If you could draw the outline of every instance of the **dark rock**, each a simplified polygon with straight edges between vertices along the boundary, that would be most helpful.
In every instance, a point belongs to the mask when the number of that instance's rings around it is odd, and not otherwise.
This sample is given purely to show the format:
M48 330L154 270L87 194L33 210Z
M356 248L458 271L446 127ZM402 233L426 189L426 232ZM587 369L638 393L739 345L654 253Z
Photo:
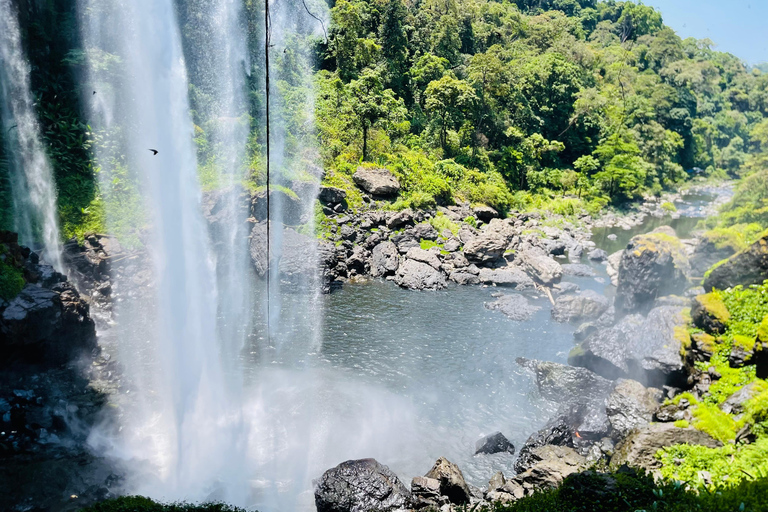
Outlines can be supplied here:
M419 476L412 478L411 491L413 498L414 506L419 509L427 507L437 507L447 502L446 498L440 494L440 481L436 479Z
M701 277L713 266L719 262L727 259L734 255L737 251L732 244L727 243L723 244L722 241L717 239L717 235L713 235L709 233L705 233L700 238L691 256L690 261L692 269L695 275Z
M411 233L416 239L423 240L428 240L435 241L439 236L438 232L434 228L431 224L424 222L426 223L420 223L412 228Z
M471 273L460 271L456 271L449 274L449 279L454 282L461 285L477 285L481 283L478 276Z
M671 423L659 423L649 425L633 432L621 443L617 446L615 455L611 458L610 467L614 471L624 465L628 465L648 470L657 469L660 465L660 461L654 457L660 449L681 444L700 445L712 448L722 447L722 444L703 432L692 428L680 428Z
M357 237L357 232L352 226L348 225L343 225L340 230L339 234L343 240L348 240L354 242Z
M410 209L406 209L399 212L392 214L387 221L386 224L389 229L396 229L402 226L412 224L414 220L414 212Z
M705 279L703 285L708 292L714 289L723 290L740 285L762 284L768 277L768 234L745 250L738 253L719 265L713 268Z
M399 266L399 256L397 248L394 243L388 241L384 241L374 247L372 254L370 266L372 277L383 277L389 275L394 275Z
M503 267L498 269L480 269L479 277L480 281L486 284L493 284L497 286L512 287L521 290L535 287L534 282L526 273L515 267Z
M499 217L499 213L494 209L488 206L475 206L472 211L475 217L483 222L488 223L493 219Z
M616 439L624 439L633 429L645 426L652 421L654 413L658 407L658 399L661 393L657 390L650 390L638 382L632 380L620 379L616 384L606 403L606 411Z
M607 260L609 255L608 256L607 252L601 249L595 249L590 251L587 256L589 260L598 262L602 262Z
M589 265L583 264L562 264L561 267L564 275L580 277L594 277L595 273L593 269Z
M581 294L575 295L562 295L557 298L551 313L552 318L557 322L580 322L597 319L609 309L610 305L608 299L592 290L585 290Z
M272 219L274 222L276 215L283 224L293 226L301 224L304 211L302 203L298 196L294 193L290 193L284 190L280 189L271 188L269 200L271 213L273 214ZM256 219L259 223L266 221L268 216L267 207L267 192L264 190L254 194L251 200L251 216Z
M435 269L440 269L441 264L440 260L437 255L429 251L422 249L418 247L415 247L408 250L406 254L406 258L428 264Z
M347 195L345 190L333 187L321 186L319 192L318 199L322 202L332 205L340 204L344 203Z
M567 246L565 242L561 240L545 240L544 244L547 252L553 256L561 256L566 254Z
M679 293L685 289L688 281L689 265L685 250L678 239L665 233L656 232L634 237L628 245L621 258L618 270L618 286L616 300L616 310L621 314L640 312L644 313L651 309L654 300L659 296Z
M529 301L522 295L513 294L515 295L503 295L493 302L486 302L484 305L487 309L500 311L510 319L516 321L527 321L541 308L530 305Z
M688 410L690 403L685 399L681 399L676 403L671 403L663 405L654 413L654 418L659 422L673 422L681 420L687 420L691 416Z
M586 465L586 459L572 448L564 446L547 445L531 449L530 456L532 464L528 469L514 477L513 481L519 483L526 491L526 495L532 495L535 491L559 487L567 477L582 470Z
M411 492L404 486L395 474L391 472L387 466L382 465L373 459L363 459L347 461L325 472L317 483L315 490L315 503L318 512L367 512L392 511L407 508L412 500Z
M475 454L493 454L505 452L512 454L515 452L515 448L511 442L500 432L495 432L477 441L476 445Z
M495 233L491 233L475 237L465 243L463 252L465 256L469 261L481 264L488 263L496 260L503 256L508 244L507 239Z
M639 315L628 315L612 327L600 330L590 336L572 351L568 358L570 364L587 368L609 379L627 378L637 380L644 384L659 387L665 384L685 386L686 376L681 355L682 343L678 333L685 325L681 308L663 307L652 309L646 319Z
M352 177L356 185L365 191L375 196L389 196L396 195L400 189L400 184L396 177L388 170L383 168L373 168L359 167Z
M410 259L406 259L400 264L395 277L395 283L404 288L415 290L438 290L446 287L447 283L444 275L438 270L428 264Z
M445 251L450 252L454 252L458 251L461 247L461 242L458 240L454 238L450 238L443 244L444 248Z
M516 363L533 371L539 391L543 397L557 403L578 402L585 398L594 397L605 397L612 391L612 385L610 381L585 368L575 367L558 363L518 358Z
M529 247L518 252L517 257L521 263L523 269L532 277L537 281L545 285L550 285L558 283L562 277L563 271L561 265L549 257L543 250L533 247Z
M447 496L450 502L454 504L465 504L470 502L471 497L471 493L460 469L454 464L444 458L440 458L436 462L432 469L424 476L435 479L440 482L440 491L441 495Z

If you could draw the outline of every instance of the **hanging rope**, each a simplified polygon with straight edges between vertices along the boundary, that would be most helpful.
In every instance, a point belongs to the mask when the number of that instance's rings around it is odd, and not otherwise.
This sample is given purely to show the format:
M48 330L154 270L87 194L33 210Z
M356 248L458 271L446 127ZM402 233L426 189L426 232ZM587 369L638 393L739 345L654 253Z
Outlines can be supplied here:
M265 74L266 96L265 104L266 110L266 207L267 211L266 220L266 253L267 263L266 267L267 285L267 317L266 321L267 333L267 345L271 346L271 310L270 306L271 302L271 248L270 207L270 81L269 62L270 34L271 30L269 6L269 0L265 0Z

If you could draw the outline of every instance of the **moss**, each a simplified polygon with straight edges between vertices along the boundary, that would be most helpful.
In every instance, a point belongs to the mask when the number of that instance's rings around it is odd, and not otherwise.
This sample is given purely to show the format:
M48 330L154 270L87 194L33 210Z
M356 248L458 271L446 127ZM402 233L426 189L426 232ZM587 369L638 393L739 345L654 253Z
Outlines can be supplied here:
M458 234L459 229L460 229L459 225L446 216L441 212L437 212L436 216L430 220L431 225L441 234L444 230L448 230L455 235Z
M720 292L715 291L710 293L698 296L696 299L703 307L707 313L709 315L724 325L726 325L730 320L731 315L723 300Z
M0 299L8 301L14 298L22 290L25 285L25 280L21 270L9 264L4 261L0 261Z
M768 314L763 319L758 328L757 333L757 339L762 342L768 342Z
M431 240L422 239L420 242L420 247L424 250L428 250L434 247L438 247L442 250L443 249L443 245Z
M667 212L677 212L677 209L675 205L671 202L665 202L661 204L661 209Z
M323 185L338 188L344 190L346 193L346 200L349 207L355 209L363 205L363 200L362 193L354 183L350 175L347 175L337 171L329 171L323 181Z
M477 219L473 216L469 216L464 219L465 223L474 228L477 228Z
M675 427L681 428L685 429L690 427L690 425L688 421L683 419L684 420L678 420L674 422Z
M707 403L699 403L693 410L694 419L693 424L695 428L708 434L714 438L724 443L735 439L737 429L737 423L732 417L721 410L715 405Z
M679 325L674 327L674 335L675 339L681 343L681 351L683 355L691 346L691 335L689 329L684 325Z
M716 338L713 336L703 332L696 332L691 335L691 339L696 342L696 346L701 350L708 353L712 354L716 351L718 342Z

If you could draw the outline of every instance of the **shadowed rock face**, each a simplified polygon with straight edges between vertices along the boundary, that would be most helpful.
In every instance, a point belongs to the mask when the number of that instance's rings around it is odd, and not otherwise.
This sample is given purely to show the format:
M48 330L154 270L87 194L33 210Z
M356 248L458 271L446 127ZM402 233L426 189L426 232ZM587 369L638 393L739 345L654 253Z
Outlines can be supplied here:
M325 472L317 483L315 491L315 503L318 512L381 512L390 511L406 508L412 501L411 493L391 470L373 459L349 460Z
M760 284L768 278L768 234L745 250L733 256L718 266L711 270L710 274L705 278L704 285L705 290L710 291L714 289L723 290L740 285Z
M682 308L666 306L652 309L646 318L640 315L628 315L612 327L599 330L591 335L581 344L574 349L569 356L569 364L587 368L608 379L627 378L637 380L648 385L660 387L667 384L679 387L684 386L686 377L682 360L680 356L681 342L676 335L676 329L683 325Z
M456 504L464 504L469 502L472 495L460 469L454 464L444 458L438 459L433 467L425 476L436 480L440 482L440 491L441 495L447 496L450 502Z
M657 297L679 293L684 289L688 281L689 266L687 257L679 239L666 232L664 233L651 233L634 237L622 254L618 270L618 284L615 308L619 314L628 314L638 312L645 313L651 309L654 301Z

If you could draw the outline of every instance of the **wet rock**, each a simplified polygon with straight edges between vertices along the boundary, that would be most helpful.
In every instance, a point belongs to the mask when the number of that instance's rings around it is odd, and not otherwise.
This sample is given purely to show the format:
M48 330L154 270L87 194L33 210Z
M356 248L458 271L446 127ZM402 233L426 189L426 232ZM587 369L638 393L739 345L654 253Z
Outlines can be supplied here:
M730 314L722 300L719 296L713 293L696 296L691 303L691 315L694 325L699 328L710 334L721 334L725 332L727 324L730 319Z
M602 262L607 260L609 255L608 256L607 252L601 249L595 249L590 251L587 256L589 260L598 262Z
M493 454L505 452L512 454L515 452L515 448L511 442L500 432L495 432L477 441L475 449L475 455L480 454Z
M552 285L560 282L563 272L561 265L549 257L543 250L533 247L528 247L520 251L517 256L524 270L537 281L545 285Z
M275 208L280 208L277 211L283 224L294 226L302 223L302 216L304 212L303 206L301 200L296 194L286 190L271 188L269 194L270 209L275 212ZM254 218L260 223L266 221L268 216L267 207L267 192L264 190L253 195L251 199L250 214Z
M356 185L363 190L375 196L389 196L396 195L400 189L400 184L396 177L388 170L384 168L374 168L358 167L352 178Z
M581 277L594 277L595 273L593 269L589 265L583 264L562 264L561 266L563 273L563 275Z
M592 290L586 290L577 295L562 295L557 298L551 313L553 320L557 322L582 322L599 318L602 314L606 312L610 306L608 299Z
M315 490L315 503L318 512L377 512L392 511L407 508L413 499L411 493L387 466L382 465L373 459L364 459L347 461L325 472L317 483Z
M688 282L687 276L690 270L689 262L682 244L678 238L667 233L655 232L637 236L631 240L623 254L618 268L618 286L616 300L616 310L621 314L640 312L644 313L650 310L656 297L666 295L680 293L685 289Z
M610 381L585 368L576 367L547 361L532 360L523 358L517 358L518 364L533 371L537 386L542 396L547 399L558 403L577 402L586 397L592 396L601 397L607 396L613 388Z
M440 259L433 253L422 249L417 247L415 247L408 250L406 254L406 258L424 263L425 263L436 269L439 269L441 264Z
M591 335L571 352L568 359L570 364L587 368L608 379L629 378L658 388L666 384L680 387L685 386L686 376L680 354L682 345L678 332L685 324L681 308L666 307L652 309L646 318L639 315L628 315L612 327L600 330Z
M564 446L546 445L531 450L530 457L532 464L526 471L517 474L513 480L522 485L528 495L533 494L533 491L550 488L555 488L561 485L566 477L583 469L586 464L586 459L572 448Z
M714 289L723 290L740 285L762 284L768 277L768 234L745 250L738 253L712 269L704 281L704 287L708 292Z
M606 411L616 439L624 439L633 429L645 426L652 421L654 413L658 407L658 400L661 394L659 390L651 390L634 380L620 379L616 383L615 387L609 396L606 405Z
M618 286L618 271L620 264L622 258L625 250L621 250L612 254L608 257L607 262L606 271L610 279L613 286Z
M476 285L480 284L479 276L467 272L458 271L454 272L450 272L449 279L454 282L461 285Z
M702 445L713 449L723 445L704 432L691 428L680 428L671 423L660 423L649 425L633 432L621 443L617 446L615 455L611 459L610 468L615 471L624 464L648 470L657 469L660 465L660 461L655 458L656 453L663 448L681 444Z
M692 270L696 276L704 276L707 271L713 266L719 262L727 259L734 255L738 251L731 243L721 243L724 241L718 239L716 235L705 233L700 237L696 246L690 259Z
M322 186L319 191L318 199L322 202L332 205L341 204L345 202L347 194L345 190L334 187Z
M371 258L370 268L372 277L382 277L395 274L399 266L399 254L396 245L389 241L384 241L374 247Z
M529 320L540 308L531 305L527 299L521 295L513 294L511 295L503 295L493 302L486 302L484 305L487 309L492 310L500 311L511 320L520 322Z
M432 469L425 475L428 478L437 479L440 483L440 494L446 496L451 503L456 504L464 504L469 503L472 495L460 469L454 464L444 458L440 458L436 462Z
M497 269L480 269L479 280L486 284L492 284L497 286L512 287L520 290L533 288L535 284L531 278L524 272L517 268L513 267L505 267Z
M447 499L440 494L440 481L436 479L419 476L412 478L411 491L413 498L414 506L418 509L432 506L437 507L447 503Z
M553 286L553 294L558 295L573 293L577 293L580 291L580 287L577 284L568 282L562 282L557 285Z
M395 276L395 283L404 288L415 290L438 290L446 287L447 283L444 275L433 267L425 263L406 258L400 265Z

